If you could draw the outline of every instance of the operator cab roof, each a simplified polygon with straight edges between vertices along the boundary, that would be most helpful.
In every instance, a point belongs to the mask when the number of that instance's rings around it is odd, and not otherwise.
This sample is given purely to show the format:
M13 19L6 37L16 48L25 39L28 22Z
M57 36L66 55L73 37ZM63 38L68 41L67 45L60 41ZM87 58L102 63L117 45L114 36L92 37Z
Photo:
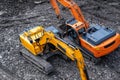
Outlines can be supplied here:
M80 27L81 29L81 26L85 26L84 25L82 22L78 21L74 18L70 18L72 19L68 19L66 22L67 25L72 26L72 28L77 29L77 31Z

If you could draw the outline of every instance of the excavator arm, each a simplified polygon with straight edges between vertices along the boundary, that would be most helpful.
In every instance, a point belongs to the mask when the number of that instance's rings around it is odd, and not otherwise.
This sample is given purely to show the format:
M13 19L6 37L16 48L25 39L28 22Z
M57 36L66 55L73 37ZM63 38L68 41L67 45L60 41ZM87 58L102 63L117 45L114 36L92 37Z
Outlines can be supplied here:
M82 54L78 48L66 42L54 34L53 32L44 30L45 29L40 26L39 26L37 27L36 27L28 31L27 31L20 35L20 40L23 46L29 51L33 54L36 55L43 53L44 55L43 50L44 52L44 47L49 43L53 45L60 51L67 56L67 57L73 61L76 61L80 74L82 80L89 80L87 72L85 67L84 60Z
M57 1L65 7L68 8L75 19L83 23L84 25L85 23L85 27L88 28L89 24L88 23L85 19L78 5L72 0L50 0L50 2L52 6L55 11L56 14L58 18L61 18L60 11L60 10L57 4Z
M72 60L75 61L76 61L77 66L79 70L81 78L81 80L89 80L87 72L85 66L84 60L82 54L78 48L62 40L58 37L55 37L55 36L49 40L49 43L53 44L54 46L68 57Z

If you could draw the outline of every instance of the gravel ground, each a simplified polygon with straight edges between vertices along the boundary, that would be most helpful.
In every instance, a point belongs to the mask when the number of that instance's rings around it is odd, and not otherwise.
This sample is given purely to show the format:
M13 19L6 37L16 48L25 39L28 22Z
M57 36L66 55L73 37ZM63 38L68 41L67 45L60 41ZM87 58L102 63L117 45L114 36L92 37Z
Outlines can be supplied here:
M46 27L52 25L56 26L56 27L60 25L59 21L56 18L53 10L52 9L50 4L46 2L47 3L39 3L33 2L36 0L19 0L15 2L13 1L15 0L5 0L0 2L0 52L0 79L3 80L53 80L80 80L79 75L79 73L74 62L68 62L58 57L53 57L53 59L51 62L57 71L52 75L48 75L48 76L43 74L35 67L31 64L26 61L21 55L20 57L19 50L23 48L20 44L19 39L19 34L26 28L33 27L38 25L42 25ZM116 30L120 33L120 8L120 4L119 0L89 0L84 0L78 1L80 0L75 0L81 8L86 19L87 20L91 23L97 23L103 25L108 26ZM118 49L110 54L110 55L104 57L100 65L95 65L90 61L86 59L85 60L87 67L90 79L93 80L120 80L120 49ZM71 17L70 12L66 9L61 12L61 14L66 18L64 19L68 19Z

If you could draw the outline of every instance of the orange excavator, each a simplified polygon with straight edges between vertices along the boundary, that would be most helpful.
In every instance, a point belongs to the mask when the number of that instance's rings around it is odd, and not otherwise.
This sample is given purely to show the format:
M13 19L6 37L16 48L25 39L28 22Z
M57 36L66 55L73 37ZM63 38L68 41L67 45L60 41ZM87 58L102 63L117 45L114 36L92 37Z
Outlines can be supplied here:
M50 2L53 8L54 9L57 16L57 18L61 19L63 17L60 14L60 10L57 4L57 1L65 7L69 9L71 13L74 18L70 19L65 22L65 26L62 26L62 28L66 34L67 37L74 42L80 46L81 51L82 51L86 54L89 59L96 63L101 60L101 57L109 54L119 47L120 43L120 34L118 33L114 30L110 28L96 24L91 23L90 25L85 19L78 5L72 0L50 0Z

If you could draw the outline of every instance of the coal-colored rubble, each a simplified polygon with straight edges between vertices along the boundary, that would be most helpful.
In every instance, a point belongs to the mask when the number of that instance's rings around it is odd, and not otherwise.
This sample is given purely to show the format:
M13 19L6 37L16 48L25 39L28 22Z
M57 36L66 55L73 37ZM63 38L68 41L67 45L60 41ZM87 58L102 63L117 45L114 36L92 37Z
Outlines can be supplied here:
M19 50L23 48L20 43L19 40L19 34L26 28L33 27L39 25L45 26L46 27L52 25L58 27L60 24L56 17L54 12L51 6L47 1L45 2L38 2L41 1L45 1L43 0L1 0L0 3L0 80L51 80L80 80L79 76L79 72L74 62L68 62L58 57L54 57L51 59L51 63L52 63L56 71L54 74L50 75L46 75L42 73L35 67L31 64L19 54ZM120 33L120 9L119 4L120 4L119 0L80 0L75 0L80 7L86 19L87 20L91 23L97 23L103 25L108 26L116 30ZM91 80L120 80L120 48L117 48L119 49L113 52L109 55L104 57L101 63L97 65L95 65L90 61L86 59L85 60L87 67L89 76ZM62 11L61 10L61 14L65 19L69 19L71 17L70 12L66 9Z

